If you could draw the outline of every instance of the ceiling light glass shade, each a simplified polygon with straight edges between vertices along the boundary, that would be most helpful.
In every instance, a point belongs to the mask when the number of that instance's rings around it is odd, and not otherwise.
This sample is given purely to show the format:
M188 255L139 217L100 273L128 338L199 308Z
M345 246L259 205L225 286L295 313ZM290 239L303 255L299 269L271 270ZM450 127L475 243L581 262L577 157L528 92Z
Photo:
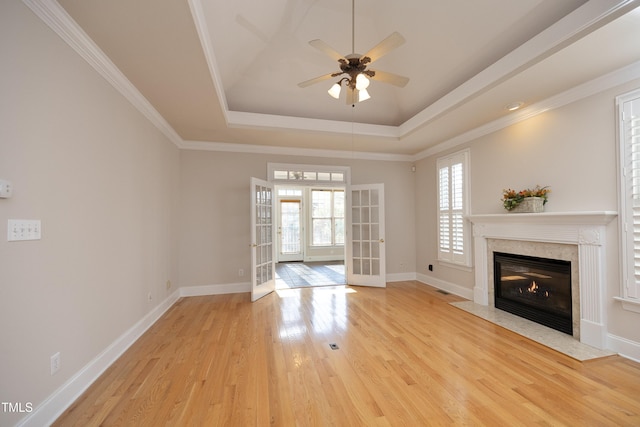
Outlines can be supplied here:
M341 86L339 83L335 83L328 91L329 95L336 99L338 99L340 95L341 90Z
M363 74L361 73L357 75L356 80L356 89L360 90L364 90L369 86L370 82L369 79Z
M365 89L363 89L358 91L358 102L361 102L371 98L367 90Z

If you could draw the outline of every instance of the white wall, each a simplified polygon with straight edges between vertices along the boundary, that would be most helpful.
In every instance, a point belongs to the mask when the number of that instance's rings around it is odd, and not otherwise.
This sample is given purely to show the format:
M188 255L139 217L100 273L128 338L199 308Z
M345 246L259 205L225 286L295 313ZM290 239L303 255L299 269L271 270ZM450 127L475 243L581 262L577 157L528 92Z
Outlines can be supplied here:
M178 282L177 246L177 206L179 151L115 90L19 1L2 1L0 5L0 178L13 181L14 197L0 201L0 401L40 404L175 290ZM42 223L42 241L6 242L7 219L40 219ZM0 407L0 426L13 425L26 414L4 413ZM55 376L50 375L50 355L61 352L61 369ZM172 280L173 289L165 289L166 280Z
M501 203L502 190L509 187L518 190L537 185L548 185L552 188L546 210L555 212L572 211L618 211L617 184L617 153L615 97L640 86L640 80L595 95L558 109L550 111L458 147L454 151L467 147L471 149L471 213L476 214L504 213ZM417 265L425 275L424 265L434 263L434 272L429 274L433 279L455 284L471 290L474 283L473 273L452 268L437 263L436 232L436 184L435 159L442 154L421 160L417 165ZM608 287L607 304L609 333L640 344L640 329L634 326L640 322L640 315L622 309L620 303L613 301L612 297L620 295L618 224L616 220L607 228L607 279Z

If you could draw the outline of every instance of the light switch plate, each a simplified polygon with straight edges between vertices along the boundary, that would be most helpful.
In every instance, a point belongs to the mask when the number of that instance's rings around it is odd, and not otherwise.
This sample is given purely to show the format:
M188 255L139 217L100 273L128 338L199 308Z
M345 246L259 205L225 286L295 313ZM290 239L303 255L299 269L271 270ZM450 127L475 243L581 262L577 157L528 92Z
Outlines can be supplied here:
M10 241L41 240L41 220L24 220L8 219L7 240Z

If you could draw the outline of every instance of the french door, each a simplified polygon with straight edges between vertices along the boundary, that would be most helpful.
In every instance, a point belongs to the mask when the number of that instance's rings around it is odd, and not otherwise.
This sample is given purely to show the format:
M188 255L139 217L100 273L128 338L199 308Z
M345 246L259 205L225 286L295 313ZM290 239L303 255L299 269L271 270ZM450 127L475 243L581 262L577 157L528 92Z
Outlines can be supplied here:
M250 186L251 190L251 257L252 276L251 300L255 301L275 290L275 269L273 233L273 207L274 201L272 184L255 178L251 178Z
M386 287L385 241L384 188L384 184L369 184L367 185L351 185L350 190L350 228L349 239L347 249L347 279L349 284L365 286Z

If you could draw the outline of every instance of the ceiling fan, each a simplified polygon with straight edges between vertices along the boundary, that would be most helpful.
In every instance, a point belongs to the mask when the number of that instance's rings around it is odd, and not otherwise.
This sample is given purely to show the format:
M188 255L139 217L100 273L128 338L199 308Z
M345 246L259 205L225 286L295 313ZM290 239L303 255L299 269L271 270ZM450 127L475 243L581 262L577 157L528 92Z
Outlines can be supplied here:
M408 83L409 78L383 71L376 71L368 69L368 65L379 59L406 41L398 32L394 32L363 55L355 53L355 0L352 0L352 53L344 56L324 42L318 39L310 41L310 45L323 52L333 59L339 62L340 71L327 74L299 83L299 87L304 88L319 82L340 76L345 75L329 89L327 93L338 100L343 82L348 90L346 100L347 104L354 104L371 98L367 90L370 82L368 78L390 84L403 88Z

